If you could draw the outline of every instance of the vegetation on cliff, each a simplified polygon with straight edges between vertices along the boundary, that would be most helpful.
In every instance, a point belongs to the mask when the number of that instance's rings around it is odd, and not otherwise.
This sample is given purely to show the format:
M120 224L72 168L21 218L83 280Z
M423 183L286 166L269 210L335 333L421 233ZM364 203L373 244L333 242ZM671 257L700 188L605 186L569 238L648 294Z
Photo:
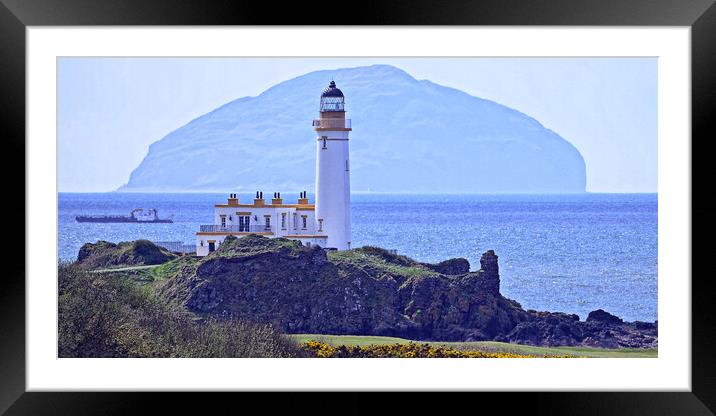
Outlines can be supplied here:
M282 331L289 333L369 334L407 337L413 339L443 339L447 340L488 339L507 331L529 316L518 304L499 295L499 280L494 252L486 254L483 269L469 273L469 266L463 266L464 273L455 276L439 273L436 265L429 265L373 247L369 247L340 252L327 252L319 247L306 247L294 241L250 235L242 238L227 238L215 252L197 261L193 268L185 268L173 278L166 280L159 289L161 295L202 316L237 316L270 323Z
M375 344L364 346L348 346L344 345L336 346L316 341L309 341L300 345L302 348L317 358L538 358L573 358L577 356L567 355L532 355L505 353L494 353L482 351L476 351L462 350L430 345L426 343L388 344Z
M306 355L295 343L265 324L256 324L236 318L220 320L213 318L198 319L188 311L157 296L146 286L142 286L124 276L113 274L91 273L75 264L60 264L58 270L59 279L58 322L58 357L293 357Z
M364 335L337 335L315 334L290 334L289 336L304 347L309 342L316 342L334 347L347 346L366 347L374 345L388 345L418 343L450 350L467 351L476 351L486 353L541 357L548 357L563 356L591 358L658 358L658 348L621 348L613 349L578 346L565 346L547 347L491 341L450 342L442 341L418 341L401 338Z
M114 273L144 284L154 300L173 307L205 324L218 325L231 321L256 322L269 325L280 333L382 336L438 342L480 342L493 341L546 347L657 348L657 323L625 322L603 310L593 311L585 321L572 314L524 310L519 303L501 296L498 258L492 250L482 254L479 271L471 271L466 259L452 259L436 264L423 263L376 247L366 247L336 252L280 238L272 239L256 235L249 235L241 238L229 237L212 254L201 258L190 256L175 258L156 267L137 266ZM136 255L124 256L131 243L108 246L99 241L100 249L87 244L85 251L93 254L81 257L76 267L88 268L107 267L107 263L97 259L132 259L136 265ZM113 267L122 265L112 260Z
M78 255L77 262L86 268L94 269L103 268L108 268L120 266L130 266L162 264L178 257L178 256L161 247L157 246L150 241L146 240L138 240L130 242L122 242L118 244L105 241L99 241L93 244L91 243L84 244L80 249Z

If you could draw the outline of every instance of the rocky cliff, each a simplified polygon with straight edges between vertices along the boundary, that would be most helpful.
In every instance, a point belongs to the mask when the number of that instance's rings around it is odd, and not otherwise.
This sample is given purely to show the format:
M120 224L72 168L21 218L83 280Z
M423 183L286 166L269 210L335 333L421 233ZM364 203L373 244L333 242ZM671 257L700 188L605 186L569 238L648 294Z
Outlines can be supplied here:
M501 295L498 258L492 250L482 254L479 271L470 271L466 259L455 259L437 264L425 264L372 246L341 252L327 252L317 247L306 247L297 242L250 235L239 239L227 238L217 251L204 258L175 260L182 263L159 289L162 295L181 304L194 313L215 316L235 316L272 324L284 332L397 336L407 338L452 341L494 340L544 346L577 345L604 347L655 347L657 343L657 324L641 322L628 323L601 310L592 312L584 322L578 316L561 313L525 311L520 304Z

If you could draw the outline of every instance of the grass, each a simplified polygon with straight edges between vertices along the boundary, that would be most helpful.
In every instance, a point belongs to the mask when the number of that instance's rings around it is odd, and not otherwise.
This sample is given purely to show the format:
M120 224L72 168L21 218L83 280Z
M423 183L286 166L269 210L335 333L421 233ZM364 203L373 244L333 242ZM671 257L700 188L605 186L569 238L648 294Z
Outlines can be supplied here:
M116 267L101 269L91 270L90 273L106 273L119 272L134 271L146 269L152 269L158 267L162 265L140 265L142 266L120 267Z
M307 355L295 342L276 331L270 326L233 318L217 319L209 317L199 320L180 306L156 296L148 285L139 285L133 278L117 273L91 273L72 264L59 264L58 269L59 294L58 299L58 357L180 357L185 358L202 357L302 357Z
M330 261L338 265L350 265L362 269L371 269L380 270L395 275L411 277L426 277L435 275L437 273L416 263L412 264L402 264L395 262L390 262L379 256L366 251L360 248L358 249L339 251L332 251L327 254Z
M177 276L182 269L186 266L195 266L199 259L192 256L185 256L162 264L151 270L151 277L156 281L161 281L172 278Z
M435 346L442 346L447 348L468 351L480 351L490 353L500 353L543 356L548 355L573 355L582 357L601 358L656 358L658 354L658 349L607 349L580 347L540 347L489 341L465 342L441 342L413 341L406 339L393 337L371 336L337 335L309 334L290 334L289 336L299 343L305 343L309 341L316 341L334 346L357 346L416 343L425 343Z
M144 284L161 282L176 277L185 266L195 266L198 261L197 257L189 256L183 256L169 261L162 264L152 265L146 265L123 267L122 266L93 270L89 272L93 274L110 274L115 277L119 278L124 277L134 280L135 282Z

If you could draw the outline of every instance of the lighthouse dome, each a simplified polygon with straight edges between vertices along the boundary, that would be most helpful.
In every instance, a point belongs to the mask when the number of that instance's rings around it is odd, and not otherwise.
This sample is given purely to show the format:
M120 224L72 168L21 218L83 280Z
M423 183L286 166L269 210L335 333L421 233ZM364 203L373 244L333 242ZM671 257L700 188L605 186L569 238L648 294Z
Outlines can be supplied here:
M331 80L328 87L323 90L321 97L344 97L344 96L341 90L337 88L335 82Z
M331 81L328 87L324 89L321 95L320 106L320 112L332 111L340 112L345 111L345 98L341 90L337 88L335 82Z

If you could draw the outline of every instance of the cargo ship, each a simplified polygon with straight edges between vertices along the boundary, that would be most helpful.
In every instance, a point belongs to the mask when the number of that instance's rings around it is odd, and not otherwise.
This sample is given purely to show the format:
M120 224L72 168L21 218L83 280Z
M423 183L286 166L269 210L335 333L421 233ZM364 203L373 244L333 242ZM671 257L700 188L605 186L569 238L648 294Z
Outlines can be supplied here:
M76 222L109 223L173 223L172 217L162 219L158 217L156 209L149 209L145 211L140 208L138 208L131 211L129 216L115 215L98 215L76 216Z

